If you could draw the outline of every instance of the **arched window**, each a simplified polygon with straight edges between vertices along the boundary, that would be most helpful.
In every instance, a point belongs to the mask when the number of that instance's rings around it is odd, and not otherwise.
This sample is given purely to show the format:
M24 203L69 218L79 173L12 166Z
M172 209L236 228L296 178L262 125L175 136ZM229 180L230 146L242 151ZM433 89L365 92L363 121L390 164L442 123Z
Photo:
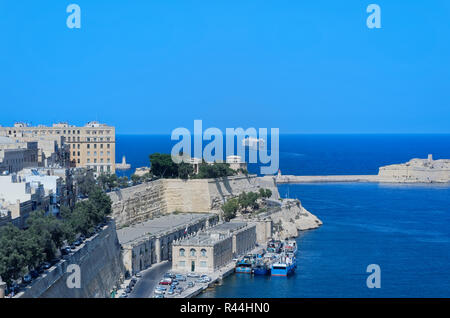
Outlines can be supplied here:
M192 248L191 250L190 248L190 254L191 256L195 256L196 254L196 250Z
M181 256L185 256L185 248L184 250L183 248L179 250L179 255Z
M207 255L207 253L206 249L201 249L201 255L202 257L206 257Z

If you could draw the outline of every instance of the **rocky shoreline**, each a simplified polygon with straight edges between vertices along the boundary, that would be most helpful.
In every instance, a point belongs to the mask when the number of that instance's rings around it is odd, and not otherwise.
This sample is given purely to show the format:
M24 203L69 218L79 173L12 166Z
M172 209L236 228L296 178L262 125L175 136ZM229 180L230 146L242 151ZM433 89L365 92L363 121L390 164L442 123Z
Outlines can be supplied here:
M318 217L311 213L302 206L300 201L295 199L283 199L281 207L281 211L274 213L270 216L274 225L274 229L273 238L276 239L283 240L297 237L300 231L315 229L321 226L323 223Z

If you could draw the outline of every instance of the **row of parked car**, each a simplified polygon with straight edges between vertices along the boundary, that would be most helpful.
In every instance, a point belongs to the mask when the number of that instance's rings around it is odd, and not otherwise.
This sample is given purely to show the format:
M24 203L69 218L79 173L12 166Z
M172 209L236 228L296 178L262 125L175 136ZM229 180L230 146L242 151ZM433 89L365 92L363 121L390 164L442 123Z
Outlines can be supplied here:
M33 280L37 278L47 270L59 262L62 258L55 258L47 262L43 263L22 277L21 283L14 282L11 286L6 292L8 294L12 293L13 295L16 294L23 288L30 284ZM60 250L62 256L69 255L88 238L92 236L101 231L101 229L108 223L104 222L95 227L94 231L86 236L81 235L69 246L65 246Z
M128 296L131 292L135 286L137 282L137 277L140 277L139 273L138 275L137 273L136 277L132 277L129 284L127 286L123 292L119 295L119 298L127 298Z
M163 279L161 279L158 286L154 289L155 298L164 298L164 295L172 295L177 294L179 295L186 289L180 286L180 282L187 282L187 277L192 278L197 278L196 283L207 283L211 281L210 277L206 275L201 275L193 273L189 273L187 276L180 274L175 274L169 272L164 275ZM187 289L192 288L196 285L193 281L188 281L186 287Z

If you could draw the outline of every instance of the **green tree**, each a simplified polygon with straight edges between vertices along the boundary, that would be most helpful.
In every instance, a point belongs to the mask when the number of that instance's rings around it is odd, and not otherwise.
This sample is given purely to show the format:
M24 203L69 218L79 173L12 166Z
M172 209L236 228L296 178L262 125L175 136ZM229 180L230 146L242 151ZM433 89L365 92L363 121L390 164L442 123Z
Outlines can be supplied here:
M178 164L178 177L185 180L189 179L190 176L191 178L194 172L193 167L191 164L184 162L180 162L182 163Z
M24 273L27 265L27 253L24 253L26 249L26 245L23 233L24 232L12 225L8 225L0 228L0 275L5 282L9 285L22 274Z
M231 198L233 199L230 199L222 205L222 209L224 213L224 218L227 222L228 221L236 216L236 214L239 208L239 204L237 199L235 198Z
M141 183L141 177L135 174L131 175L131 180L133 183L133 185L137 185L140 181Z
M243 192L239 195L238 200L238 202L240 206L243 210L247 210L248 208L257 209L258 207L257 201L258 197L259 197L257 193L253 192L247 192L249 193Z
M199 172L196 176L196 178L200 179L209 178L218 178L230 176L235 175L237 172L229 167L229 164L225 163L217 163L209 164L204 162L199 165Z
M157 176L161 178L174 178L178 177L178 165L174 162L169 154L154 153L149 156L151 164L151 170L153 175Z
M262 198L270 198L272 195L272 191L270 189L266 189L260 188L259 191L259 196Z

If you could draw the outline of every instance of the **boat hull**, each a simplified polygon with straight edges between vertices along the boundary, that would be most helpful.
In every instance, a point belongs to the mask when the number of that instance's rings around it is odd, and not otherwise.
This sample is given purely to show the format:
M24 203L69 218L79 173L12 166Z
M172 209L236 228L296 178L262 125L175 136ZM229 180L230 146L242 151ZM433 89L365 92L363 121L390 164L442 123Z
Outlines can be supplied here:
M270 270L266 268L254 268L253 272L255 276L256 275L268 275L270 272Z
M235 270L236 273L242 273L251 274L252 270L250 267L236 267Z

